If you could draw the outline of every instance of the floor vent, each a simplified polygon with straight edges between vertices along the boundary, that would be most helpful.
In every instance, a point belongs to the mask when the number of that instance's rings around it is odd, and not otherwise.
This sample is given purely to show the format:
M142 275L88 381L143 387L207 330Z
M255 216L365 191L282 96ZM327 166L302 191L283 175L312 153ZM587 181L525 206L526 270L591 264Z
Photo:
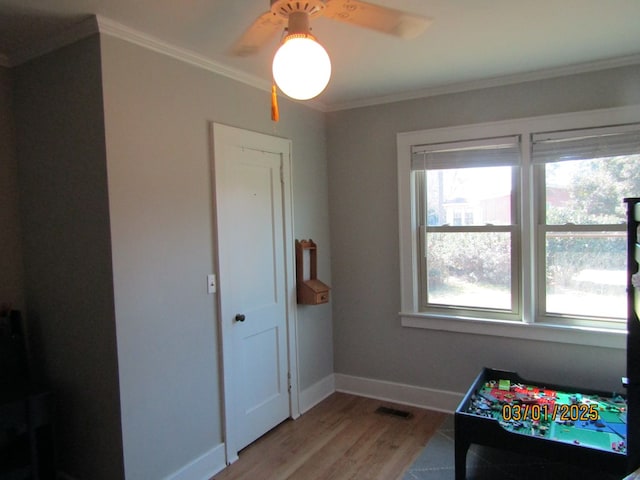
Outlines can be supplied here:
M379 414L395 416L396 417L405 419L409 419L413 417L412 413L405 411L392 408L381 406L374 411Z

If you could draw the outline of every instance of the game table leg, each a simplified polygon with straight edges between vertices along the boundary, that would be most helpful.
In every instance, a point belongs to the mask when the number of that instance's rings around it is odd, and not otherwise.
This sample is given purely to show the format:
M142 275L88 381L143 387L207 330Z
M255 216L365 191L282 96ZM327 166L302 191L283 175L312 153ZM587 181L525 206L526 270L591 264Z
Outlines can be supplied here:
M466 480L466 458L470 443L460 439L456 437L455 442L455 480Z

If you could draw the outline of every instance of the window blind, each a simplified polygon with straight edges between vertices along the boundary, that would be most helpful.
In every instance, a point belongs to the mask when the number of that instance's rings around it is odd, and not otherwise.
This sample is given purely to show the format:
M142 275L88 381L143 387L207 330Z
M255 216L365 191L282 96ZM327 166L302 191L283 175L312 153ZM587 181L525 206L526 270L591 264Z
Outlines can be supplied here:
M534 163L546 163L573 160L580 160L640 154L640 124L630 124L620 126L557 132L539 133L532 135L532 159Z
M412 170L429 170L500 166L508 166L520 164L520 136L515 136L462 141L412 146Z

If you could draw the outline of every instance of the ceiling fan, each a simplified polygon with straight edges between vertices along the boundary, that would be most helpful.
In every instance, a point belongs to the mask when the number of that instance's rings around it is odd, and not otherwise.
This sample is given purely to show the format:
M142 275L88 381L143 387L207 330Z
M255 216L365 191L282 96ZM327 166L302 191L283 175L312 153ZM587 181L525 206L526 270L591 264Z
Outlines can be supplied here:
M380 6L358 0L305 0L301 1L281 0L270 0L271 6L270 10L261 14L239 39L232 48L232 54L239 56L248 56L256 53L279 32L281 32L286 22L296 15L302 15L308 18L317 16L321 16L407 39L415 37L422 33L432 21L427 17L409 13L394 9Z
M261 14L233 45L230 53L236 56L246 57L256 53L280 32L285 32L282 44L274 58L273 72L275 81L283 92L293 98L304 100L317 96L327 85L331 69L328 54L311 33L309 22L310 17L322 16L406 39L415 37L422 33L431 22L429 18L358 0L270 0L271 9ZM311 50L298 50L296 46L297 56L293 59L284 59L283 49L294 50L293 44L304 45ZM283 80L282 68L286 68L288 76L292 76L291 82ZM312 92L297 92L296 86L310 87ZM320 56L316 59L312 56L314 51ZM295 84L293 90L286 83Z

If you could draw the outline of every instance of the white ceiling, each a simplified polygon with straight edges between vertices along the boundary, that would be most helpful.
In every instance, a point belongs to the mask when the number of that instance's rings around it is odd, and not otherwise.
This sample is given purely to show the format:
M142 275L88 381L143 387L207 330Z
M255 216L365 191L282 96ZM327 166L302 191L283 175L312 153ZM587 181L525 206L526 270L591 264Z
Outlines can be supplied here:
M405 40L323 18L312 19L313 32L330 54L334 73L329 85L316 102L317 107L329 110L464 88L473 85L485 85L614 65L640 63L640 0L370 0L374 3L427 16L434 22L418 39ZM270 62L279 38L274 38L257 56L236 59L226 54L234 41L258 16L269 9L269 0L0 0L0 61L6 65L13 65L27 46L43 41L93 14L128 33L152 39L207 60L229 74L259 86L271 84Z

